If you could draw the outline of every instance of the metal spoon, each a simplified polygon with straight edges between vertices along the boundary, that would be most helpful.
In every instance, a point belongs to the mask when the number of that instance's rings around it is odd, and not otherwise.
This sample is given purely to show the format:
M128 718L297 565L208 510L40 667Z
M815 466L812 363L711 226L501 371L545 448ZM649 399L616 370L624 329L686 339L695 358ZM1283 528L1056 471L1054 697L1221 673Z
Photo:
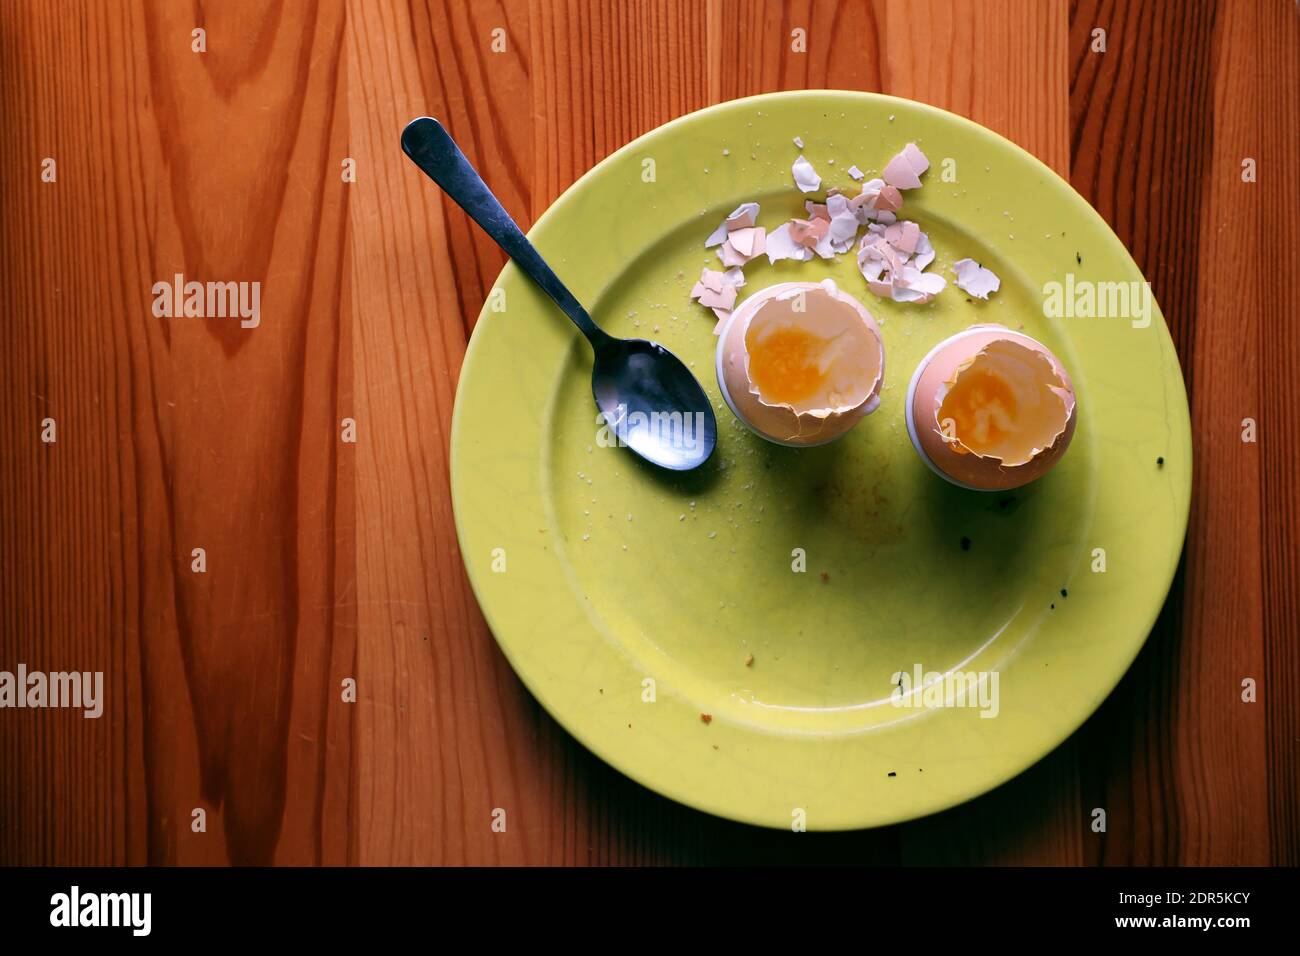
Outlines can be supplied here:
M400 138L405 154L434 181L555 301L587 338L594 350L593 393L605 422L620 442L648 461L668 469L683 471L698 467L708 459L716 445L716 421L708 397L685 364L665 348L651 341L618 339L602 331L528 241L439 122L428 116L410 121Z

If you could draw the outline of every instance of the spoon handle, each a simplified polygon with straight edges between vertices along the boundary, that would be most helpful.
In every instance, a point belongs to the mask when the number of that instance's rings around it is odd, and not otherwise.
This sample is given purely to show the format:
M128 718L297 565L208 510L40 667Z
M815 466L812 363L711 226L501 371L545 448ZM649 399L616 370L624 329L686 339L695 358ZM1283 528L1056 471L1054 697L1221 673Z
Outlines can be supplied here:
M506 252L508 256L546 292L584 334L595 348L599 349L609 341L609 336L595 324L583 307L559 279L518 227L441 124L431 117L420 117L410 122L401 133L402 150L427 175L432 179Z

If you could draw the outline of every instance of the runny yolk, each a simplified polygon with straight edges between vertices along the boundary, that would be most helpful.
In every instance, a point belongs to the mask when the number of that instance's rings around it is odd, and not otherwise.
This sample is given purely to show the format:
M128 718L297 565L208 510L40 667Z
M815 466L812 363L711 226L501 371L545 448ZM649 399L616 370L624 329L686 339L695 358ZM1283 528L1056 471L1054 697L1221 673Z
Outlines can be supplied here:
M782 328L774 331L748 346L750 378L768 401L789 404L794 404L813 396L824 384L824 377L814 358L814 353L822 341L800 328Z
M953 433L965 446L978 453L983 453L1002 444L1017 429L1018 405L1014 394L1003 378L984 369L968 368L959 375L953 387L946 395L940 409L939 421L951 420Z

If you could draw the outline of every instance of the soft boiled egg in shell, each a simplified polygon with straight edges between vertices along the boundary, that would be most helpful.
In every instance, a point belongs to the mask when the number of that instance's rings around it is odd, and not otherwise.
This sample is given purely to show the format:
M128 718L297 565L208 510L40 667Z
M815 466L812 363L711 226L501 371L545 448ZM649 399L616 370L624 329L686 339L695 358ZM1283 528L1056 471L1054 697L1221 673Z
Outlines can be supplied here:
M819 282L779 283L755 293L738 306L720 329L716 363L719 386L726 401L740 421L762 437L783 445L802 447L825 443L843 434L878 406L884 375L884 350L879 326L864 306L828 278Z
M941 341L921 362L910 383L905 407L908 432L917 451L930 468L951 483L971 490L998 491L1019 487L1044 475L1060 460L1072 439L1076 420L1076 396L1069 375L1054 354L1031 336L997 325L977 325Z

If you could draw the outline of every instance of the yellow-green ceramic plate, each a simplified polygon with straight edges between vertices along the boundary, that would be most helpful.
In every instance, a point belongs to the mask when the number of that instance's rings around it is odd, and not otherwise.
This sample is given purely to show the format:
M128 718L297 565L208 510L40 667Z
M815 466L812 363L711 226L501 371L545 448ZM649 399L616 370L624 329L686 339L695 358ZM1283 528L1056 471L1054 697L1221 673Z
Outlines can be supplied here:
M772 827L823 830L884 825L938 811L987 791L1042 758L1093 713L1134 659L1162 605L1180 553L1189 505L1191 458L1188 409L1178 359L1154 302L1146 316L1047 317L1044 285L1068 282L1077 307L1087 283L1144 283L1138 269L1104 221L1056 174L1008 141L960 117L914 102L863 93L815 91L763 96L721 104L667 124L614 153L567 191L534 227L530 237L600 324L613 334L659 340L693 367L717 408L719 448L700 473L661 473L603 442L590 394L590 349L560 312L514 266L505 267L472 337L460 380L452 436L452 491L463 558L487 620L516 672L549 712L582 743L624 773L668 797L717 815ZM779 281L830 276L864 301L883 326L887 360L882 405L842 440L806 451L770 445L741 427L721 399L714 375L713 314L687 301L702 266L718 265L703 241L741 201L761 201L760 224L773 227L804 210L791 176L798 135L824 183L857 192L850 165L872 176L906 143L915 140L933 161L922 189L906 194L904 213L929 232L946 278L955 259L971 256L997 272L1003 286L986 304L950 286L932 303L918 308L871 296L850 254L832 262L751 262L743 295ZM951 487L928 470L909 442L902 403L915 364L941 339L976 322L1000 322L1041 339L1066 363L1078 391L1079 425L1068 454L1049 476L1015 493L982 494ZM960 707L955 680L904 697L916 671L980 682ZM1095 286L1113 304L1119 287Z

